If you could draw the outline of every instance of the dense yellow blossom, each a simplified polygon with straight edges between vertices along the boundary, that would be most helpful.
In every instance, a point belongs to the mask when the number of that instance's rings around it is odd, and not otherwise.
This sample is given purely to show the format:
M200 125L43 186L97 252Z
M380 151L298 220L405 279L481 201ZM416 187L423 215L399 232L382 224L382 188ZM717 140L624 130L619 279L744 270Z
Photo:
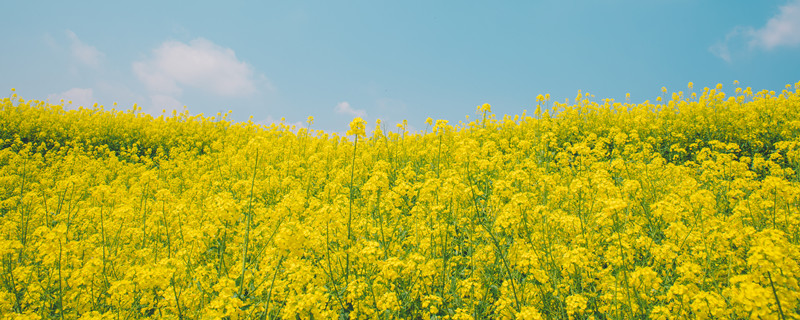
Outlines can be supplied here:
M315 130L310 116L302 128L231 121L230 114L190 116L188 112L152 117L136 106L126 112L98 106L67 111L66 106L19 98L15 93L0 101L0 309L3 319L221 319L515 319L800 319L800 82L778 93L739 88L727 96L720 85L697 92L690 93L663 91L656 104L591 100L591 94L579 93L574 102L551 102L549 95L537 96L534 115L497 116L486 103L477 107L476 121L455 123L429 118L423 132L409 132L407 121L389 129L378 124L369 136L365 120L354 118L345 137Z

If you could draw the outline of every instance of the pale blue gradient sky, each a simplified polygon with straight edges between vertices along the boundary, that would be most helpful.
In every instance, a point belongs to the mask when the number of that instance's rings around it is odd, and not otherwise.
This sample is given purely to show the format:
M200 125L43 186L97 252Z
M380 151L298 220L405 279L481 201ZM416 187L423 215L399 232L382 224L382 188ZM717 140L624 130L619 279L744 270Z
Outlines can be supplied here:
M475 113L475 105L491 103L496 114L518 114L535 108L537 94L549 93L555 100L573 99L579 89L601 98L623 99L629 91L634 103L659 96L662 85L673 91L684 90L691 80L700 89L722 83L732 92L734 79L754 89L782 90L784 85L800 81L800 0L733 1L635 0L569 1L484 1L369 1L195 2L188 4L159 1L137 1L126 4L110 1L53 2L17 1L3 3L4 17L0 22L5 38L0 57L0 90L8 92L13 86L25 99L72 99L87 104L95 102L109 106L116 101L125 110L135 102L151 111L186 105L192 113L213 114L231 109L236 120L253 119L266 123L285 117L288 123L303 122L308 115L316 116L314 128L343 132L354 115L362 115L371 125L377 117L393 124L406 119L419 129L427 117L457 121Z

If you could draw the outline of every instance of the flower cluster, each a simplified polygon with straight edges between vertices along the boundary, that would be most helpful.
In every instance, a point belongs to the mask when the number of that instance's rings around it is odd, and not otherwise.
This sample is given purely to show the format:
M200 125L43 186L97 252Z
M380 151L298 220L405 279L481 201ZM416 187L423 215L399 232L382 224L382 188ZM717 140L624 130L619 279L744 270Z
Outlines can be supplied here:
M66 111L64 106L12 96L0 100L0 316L5 319L270 318L289 319L478 319L735 318L800 319L800 86L799 82L780 93L739 88L729 97L719 87L689 94L678 92L639 104L591 100L591 95L579 93L574 102L550 102L549 96L538 96L535 115L496 117L487 103L477 107L477 120L457 123L430 119L425 132L408 132L406 123L367 135L365 120L356 118L346 136L327 133L307 128L232 122L226 114L213 117L184 113L153 117L136 108L124 112L99 106Z

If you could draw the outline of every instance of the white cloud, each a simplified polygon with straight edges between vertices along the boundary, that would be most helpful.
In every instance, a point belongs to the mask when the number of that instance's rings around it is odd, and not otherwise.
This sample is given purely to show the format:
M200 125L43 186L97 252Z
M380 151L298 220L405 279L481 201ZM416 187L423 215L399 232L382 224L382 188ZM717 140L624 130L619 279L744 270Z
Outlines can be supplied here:
M767 21L763 27L756 29L749 26L745 27L737 26L726 35L724 40L720 41L708 48L710 52L727 62L732 62L735 55L747 52L757 48L767 50L771 50L780 47L792 47L800 45L800 0L790 0L788 3L780 7L778 13Z
M800 0L794 0L780 7L780 12L775 16L768 20L765 26L753 32L750 45L761 47L768 50L781 46L795 46L800 45Z
M72 101L72 106L75 107L81 106L88 107L92 106L96 100L93 95L93 89L89 88L73 88L66 91L60 93L56 93L48 95L47 100L51 103L56 104L60 103L60 100L64 100L65 105L70 101Z
M153 50L151 57L145 60L134 62L132 66L133 72L147 87L153 93L176 95L181 93L183 87L192 87L208 91L221 96L238 96L252 94L257 90L253 78L254 71L250 65L238 60L233 50L221 47L202 37L189 42L188 44L176 41L166 41L159 47Z
M70 41L70 49L72 56L80 62L91 67L99 67L100 63L105 55L93 46L88 45L81 41L73 31L67 29L66 34Z
M366 111L362 109L356 109L352 108L350 104L348 102L344 101L337 104L334 109L336 113L351 115L349 116L359 117L363 118L366 117Z

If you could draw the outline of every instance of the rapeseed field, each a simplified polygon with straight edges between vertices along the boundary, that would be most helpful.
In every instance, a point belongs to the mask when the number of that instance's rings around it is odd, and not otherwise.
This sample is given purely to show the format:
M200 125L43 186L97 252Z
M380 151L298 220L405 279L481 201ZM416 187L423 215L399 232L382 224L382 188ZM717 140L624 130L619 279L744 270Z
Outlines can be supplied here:
M368 123L357 117L344 136L315 130L311 116L302 128L231 121L230 114L190 116L188 112L152 117L137 107L122 111L98 106L69 110L63 105L23 99L12 93L0 101L0 309L3 319L712 319L800 319L800 81L779 93L738 88L728 95L719 87L663 93L656 101L637 104L607 100L593 101L587 93L562 103L540 95L532 113L498 117L487 103L478 107L476 113L459 123L429 119L421 132L409 132L407 124Z

